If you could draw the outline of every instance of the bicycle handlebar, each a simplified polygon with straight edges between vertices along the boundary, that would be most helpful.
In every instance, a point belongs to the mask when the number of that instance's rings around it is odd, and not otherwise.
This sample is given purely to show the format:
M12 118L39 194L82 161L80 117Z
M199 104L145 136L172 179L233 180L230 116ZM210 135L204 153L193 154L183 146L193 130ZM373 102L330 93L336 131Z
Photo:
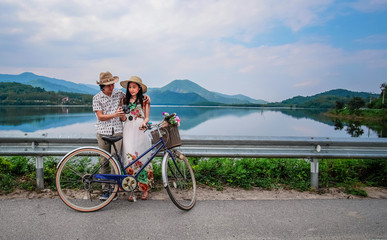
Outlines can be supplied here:
M163 121L161 121L161 122L153 124L152 122L148 122L146 125L146 129L143 131L146 132L148 130L152 130L154 128L160 128L161 124L162 126Z

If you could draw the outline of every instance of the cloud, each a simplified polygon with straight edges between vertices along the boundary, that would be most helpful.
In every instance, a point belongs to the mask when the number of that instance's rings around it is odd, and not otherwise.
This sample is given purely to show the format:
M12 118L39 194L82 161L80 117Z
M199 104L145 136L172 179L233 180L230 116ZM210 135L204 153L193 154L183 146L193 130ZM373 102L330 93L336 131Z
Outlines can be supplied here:
M355 41L359 43L372 44L383 43L387 43L387 34L376 34L378 35L373 35L362 38L356 39Z
M353 8L358 11L365 12L375 12L386 11L387 9L387 0L359 0L353 2L345 3L345 5L347 5Z
M315 27L327 25L337 12L335 0L288 0L266 1L246 0L242 2L230 0L167 1L89 0L78 1L72 0L65 1L53 0L49 1L37 0L16 1L0 0L0 69L3 73L18 74L25 71L73 81L93 84L101 71L110 71L123 79L135 74L140 76L152 87L160 87L175 79L189 79L211 90L229 94L243 93L251 97L272 101L278 101L298 95L309 95L334 88L348 88L356 86L362 89L362 77L372 78L372 83L378 88L381 77L386 75L386 54L384 48L374 50L366 49L346 51L329 43L330 36L321 34L305 35L307 31ZM384 5L384 1L358 1L349 3L351 8L363 11ZM357 37L358 43L382 41L386 34L375 34L367 37ZM294 39L287 40L283 32L289 32ZM262 39L267 39L268 44L264 44ZM302 41L308 37L308 42Z
M163 41L171 37L176 37L181 40L186 40L206 37L215 38L234 37L240 39L249 39L258 33L262 33L267 29L266 25L271 25L279 20L294 30L307 26L318 19L318 13L333 1L322 0L310 1L277 1L275 5L270 1L246 1L242 4L231 0L217 1L165 1L161 2L153 1L93 1L89 0L79 1L45 1L31 0L29 1L18 1L7 4L16 10L14 21L24 24L23 30L29 32L30 41L74 40L85 34L90 42L97 42L113 38L118 39L123 39L136 42L151 42L159 40ZM40 27L29 29L31 25ZM235 36L238 32L241 36Z

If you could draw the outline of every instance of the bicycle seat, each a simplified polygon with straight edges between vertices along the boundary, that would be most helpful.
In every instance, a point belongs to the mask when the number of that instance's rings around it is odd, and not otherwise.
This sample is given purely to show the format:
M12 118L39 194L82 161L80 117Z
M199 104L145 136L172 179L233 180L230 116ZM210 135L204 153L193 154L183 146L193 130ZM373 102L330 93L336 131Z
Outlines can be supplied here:
M111 143L116 142L122 139L124 137L120 136L102 136L102 139Z

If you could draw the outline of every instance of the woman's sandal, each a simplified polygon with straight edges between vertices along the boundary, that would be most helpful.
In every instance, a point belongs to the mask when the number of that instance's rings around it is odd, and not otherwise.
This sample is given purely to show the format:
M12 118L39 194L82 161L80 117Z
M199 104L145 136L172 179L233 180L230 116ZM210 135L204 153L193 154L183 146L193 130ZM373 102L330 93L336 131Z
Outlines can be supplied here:
M142 200L147 200L148 196L148 191L147 191L143 192L143 193L141 197Z
M128 201L133 202L134 202L134 199L132 195L130 195L128 199Z

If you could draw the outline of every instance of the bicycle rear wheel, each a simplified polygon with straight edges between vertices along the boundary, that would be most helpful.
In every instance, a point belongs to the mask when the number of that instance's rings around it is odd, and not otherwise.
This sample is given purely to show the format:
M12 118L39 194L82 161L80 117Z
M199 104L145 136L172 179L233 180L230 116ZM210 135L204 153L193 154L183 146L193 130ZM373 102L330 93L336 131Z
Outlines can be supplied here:
M109 204L113 200L118 189L116 182L99 179L95 179L94 175L99 173L100 165L101 160L106 159L105 163L110 169L112 174L120 175L119 168L113 158L109 154L98 148L86 147L82 148L76 149L65 156L59 164L56 176L56 185L59 196L66 205L75 210L83 212L89 212L98 210ZM110 191L110 196L105 201L101 201L100 198L103 193L102 186L104 184L104 189ZM100 181L106 181L103 183Z
M173 159L169 153L165 153L162 165L164 186L166 189L170 198L175 205L179 208L183 210L188 210L192 209L196 202L196 182L195 178L194 173L187 159L180 153L174 150L172 150L174 157Z

